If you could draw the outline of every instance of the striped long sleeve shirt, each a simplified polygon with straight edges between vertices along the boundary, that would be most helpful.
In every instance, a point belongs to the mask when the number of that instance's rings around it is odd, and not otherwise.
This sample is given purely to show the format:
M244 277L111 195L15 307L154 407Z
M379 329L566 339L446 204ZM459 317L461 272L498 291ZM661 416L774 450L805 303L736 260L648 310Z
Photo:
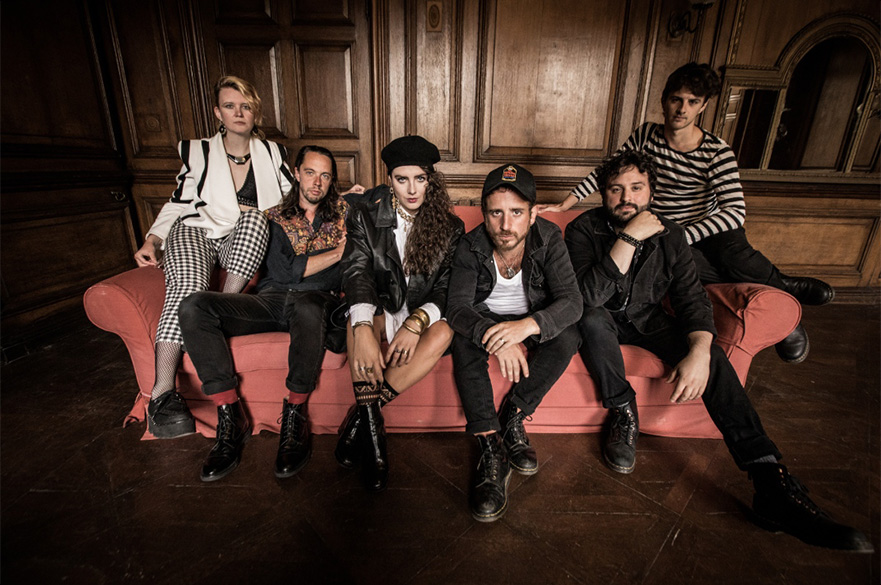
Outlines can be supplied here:
M654 158L658 177L652 208L658 214L677 223L685 229L688 243L692 244L712 235L739 228L743 225L745 217L745 203L735 156L730 147L721 139L704 131L703 141L697 149L685 153L674 150L667 143L662 124L646 123L635 130L619 150L632 149L647 152ZM598 189L595 170L573 189L573 193L580 201Z

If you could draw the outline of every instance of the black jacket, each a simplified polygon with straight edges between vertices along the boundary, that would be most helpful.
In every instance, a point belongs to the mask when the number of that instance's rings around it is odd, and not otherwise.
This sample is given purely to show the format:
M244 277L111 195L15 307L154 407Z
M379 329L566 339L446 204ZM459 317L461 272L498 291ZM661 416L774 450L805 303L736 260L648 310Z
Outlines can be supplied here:
M642 334L649 334L673 325L674 321L661 304L668 295L678 325L683 334L695 331L707 331L715 334L712 305L698 278L691 250L686 241L685 233L681 227L663 217L659 217L666 230L645 240L633 275L622 274L608 253L616 241L616 235L609 223L602 208L587 210L566 227L565 241L586 306L619 309L607 305L627 297L627 287L631 287L629 297L622 310L624 315Z
M541 331L537 341L542 342L555 338L563 329L581 319L583 304L559 228L551 222L539 217L530 228L526 238L524 256L521 265L523 281L530 309L529 316L535 319ZM496 284L496 272L493 256L493 245L482 223L462 238L454 256L446 318L454 331L471 339L476 345L481 346L484 333L496 322L480 314L488 310L485 302Z
M394 230L397 225L397 218L391 202L391 194L388 186L380 185L355 198L348 197L351 206L347 220L347 241L342 263L342 285L347 303L351 306L361 303L366 303L383 308L391 313L396 313L406 304L411 311L427 303L433 303L444 313L447 302L447 289L453 252L459 239L464 232L464 224L456 217L456 228L440 265L430 274L412 274L407 284L395 240Z

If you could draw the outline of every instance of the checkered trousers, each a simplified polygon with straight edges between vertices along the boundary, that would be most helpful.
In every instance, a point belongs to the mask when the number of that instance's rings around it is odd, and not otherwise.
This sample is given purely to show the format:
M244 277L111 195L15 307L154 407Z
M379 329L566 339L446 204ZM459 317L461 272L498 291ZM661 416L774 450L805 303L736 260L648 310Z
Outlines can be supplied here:
M166 291L165 301L157 328L156 341L183 344L178 317L178 307L184 298L194 292L207 290L212 272L216 263L231 273L250 280L263 260L269 237L269 226L263 213L256 209L242 212L232 232L224 238L210 239L205 236L205 229L187 226L181 219L176 220L171 228L165 245L164 264Z

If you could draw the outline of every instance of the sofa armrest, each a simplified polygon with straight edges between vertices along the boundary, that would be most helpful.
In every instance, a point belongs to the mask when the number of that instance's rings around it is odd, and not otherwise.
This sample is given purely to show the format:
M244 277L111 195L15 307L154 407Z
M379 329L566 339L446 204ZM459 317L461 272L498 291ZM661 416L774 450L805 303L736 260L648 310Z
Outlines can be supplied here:
M784 291L768 286L749 283L710 284L706 288L714 307L714 319L718 332L717 343L724 348L730 357L735 349L747 355L750 359L763 349L773 345L783 339L793 331L801 319L801 306L796 299Z

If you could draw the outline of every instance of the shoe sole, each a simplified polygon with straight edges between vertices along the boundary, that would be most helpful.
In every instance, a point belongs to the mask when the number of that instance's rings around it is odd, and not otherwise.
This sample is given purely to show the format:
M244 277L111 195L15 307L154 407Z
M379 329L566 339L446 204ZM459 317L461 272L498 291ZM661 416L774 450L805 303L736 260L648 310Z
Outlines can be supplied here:
M311 446L307 455L301 463L294 469L288 472L280 472L275 468L274 472L276 478L283 479L289 478L293 476L303 469L308 463L311 459L312 453L312 449Z
M338 464L345 469L349 470L356 469L358 462L357 458L350 462L342 459L335 449L334 456Z
M795 358L786 358L782 356L777 352L779 357L786 363L796 364L804 361L807 357L810 350L810 340L808 339L806 344L805 351L799 356Z
M750 520L759 527L769 532L776 534L788 534L809 545L827 549L858 554L870 554L874 553L874 548L869 542L864 548L845 548L831 547L826 544L806 539L793 531L787 530L786 527L769 518L761 515L752 508L748 508L748 515Z
M531 469L526 469L519 467L515 465L509 461L509 463L512 469L521 475L528 476L534 475L539 472L539 467L537 466Z
M499 519L506 513L508 501L507 492L512 473L510 470L505 481L505 502L497 513L490 515L482 515L472 511L472 518L479 522L489 523Z
M612 470L618 473L623 474L631 474L635 467L635 463L628 468L617 465L611 462L604 453L604 460L607 466Z
M156 439L171 439L189 435L196 433L195 420L185 421L169 425L164 425L158 426L152 423L148 417L148 430Z
M241 458L239 458L234 464L221 473L211 476L200 475L201 481L208 483L220 480L227 476L235 470L240 464Z

